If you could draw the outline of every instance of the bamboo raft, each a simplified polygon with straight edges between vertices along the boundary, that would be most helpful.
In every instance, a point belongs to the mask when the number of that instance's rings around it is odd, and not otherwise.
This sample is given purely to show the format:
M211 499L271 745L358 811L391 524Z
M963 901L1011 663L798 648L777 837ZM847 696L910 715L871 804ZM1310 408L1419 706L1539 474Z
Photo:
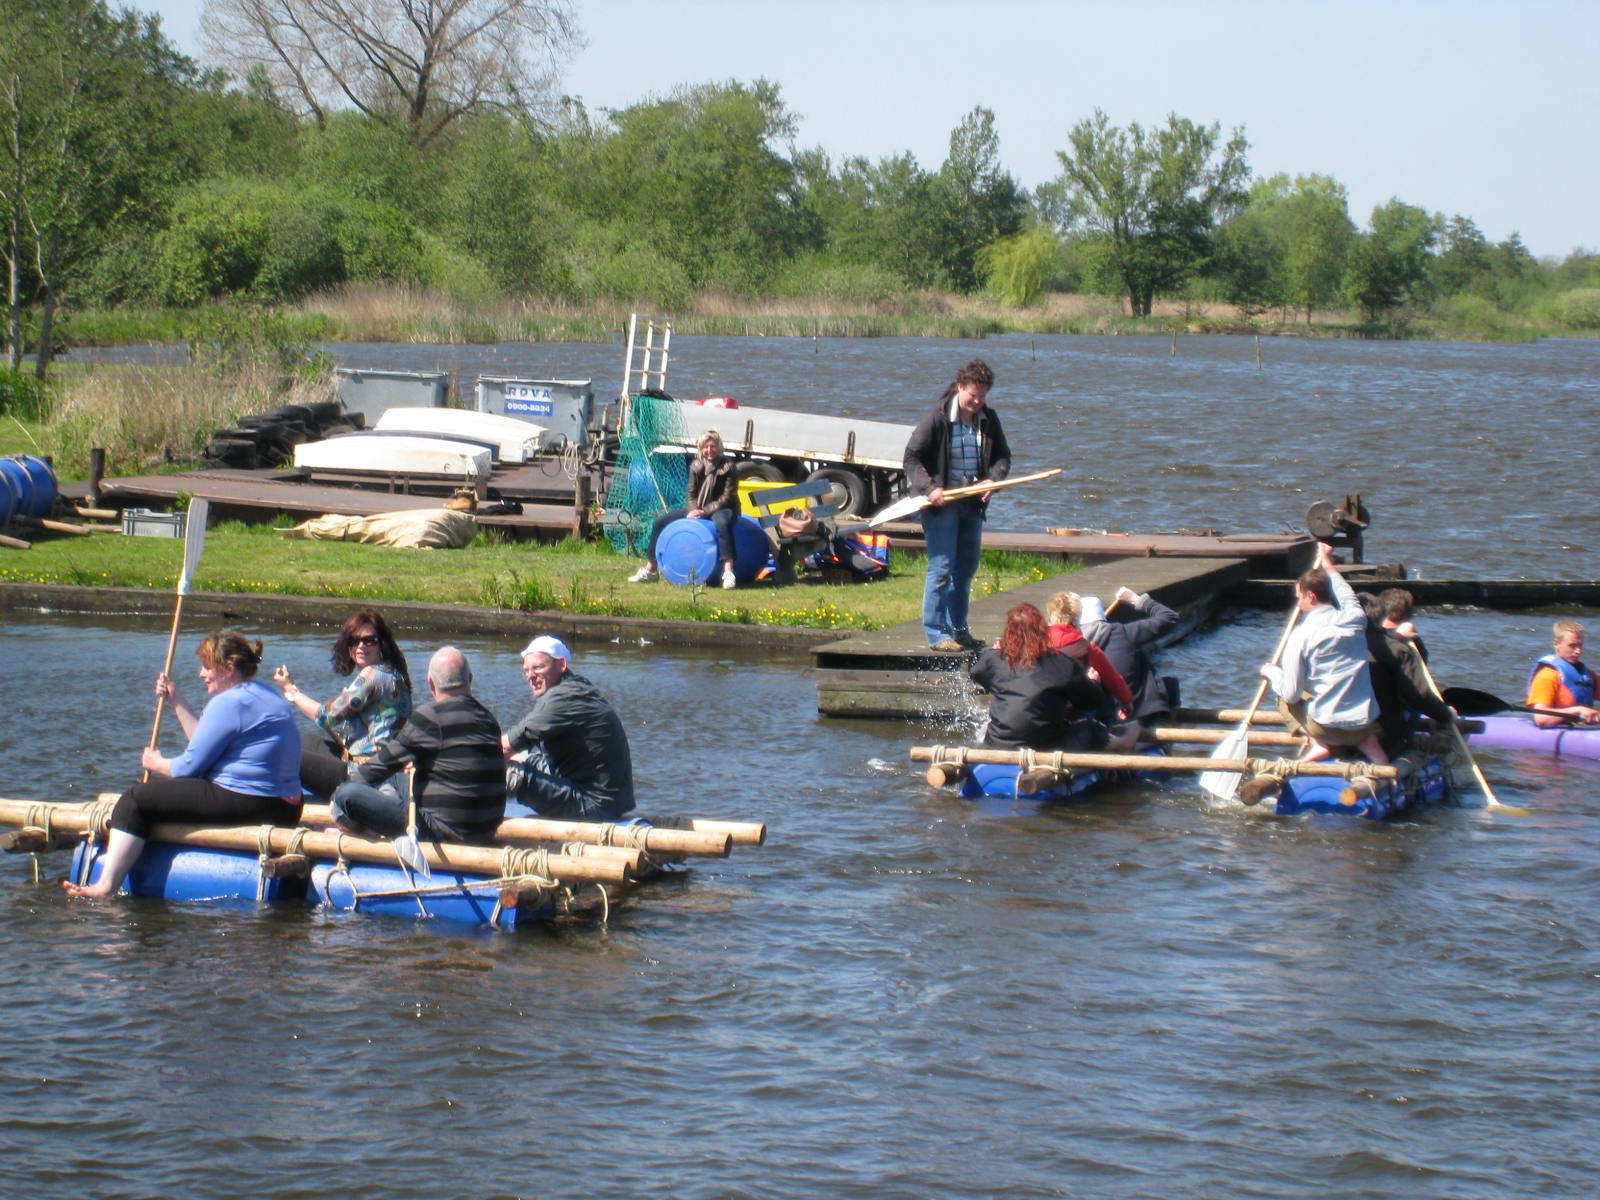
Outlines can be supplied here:
M393 842L326 830L330 815L325 806L306 805L299 827L156 825L124 887L133 894L183 900L295 900L341 908L438 918L501 928L562 915L608 915L611 904L639 884L692 857L727 858L735 845L758 846L765 842L765 824L687 819L625 824L511 818L501 823L493 846L421 842L430 875L414 875L397 856ZM104 794L88 804L65 804L0 798L0 826L14 827L0 836L0 851L37 854L73 847L71 877L81 882L93 879L116 794Z
M997 796L1047 801L1081 796L1105 783L1219 772L1240 774L1239 803L1282 814L1321 812L1381 819L1423 803L1442 801L1453 794L1447 767L1449 747L1443 732L1421 729L1413 750L1386 765L1356 759L1302 762L1290 752L1304 747L1304 741L1287 731L1277 712L1256 712L1248 730L1247 751L1272 748L1279 754L1228 758L1173 752L1181 746L1218 746L1236 731L1225 727L1246 720L1246 710L1179 710L1180 719L1218 722L1217 727L1165 726L1142 730L1139 753L1033 751L964 746L912 746L910 760L929 764L924 776L931 787L958 787L964 797ZM1474 722L1457 722L1470 729Z

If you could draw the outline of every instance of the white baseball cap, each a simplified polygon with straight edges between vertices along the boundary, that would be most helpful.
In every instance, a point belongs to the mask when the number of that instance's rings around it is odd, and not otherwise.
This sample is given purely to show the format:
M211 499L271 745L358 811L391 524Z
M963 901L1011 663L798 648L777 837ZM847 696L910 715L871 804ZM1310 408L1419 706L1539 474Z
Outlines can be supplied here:
M572 656L570 651L564 642L554 636L543 635L534 638L520 654L523 659L535 654L544 654L553 659L559 659L570 662Z

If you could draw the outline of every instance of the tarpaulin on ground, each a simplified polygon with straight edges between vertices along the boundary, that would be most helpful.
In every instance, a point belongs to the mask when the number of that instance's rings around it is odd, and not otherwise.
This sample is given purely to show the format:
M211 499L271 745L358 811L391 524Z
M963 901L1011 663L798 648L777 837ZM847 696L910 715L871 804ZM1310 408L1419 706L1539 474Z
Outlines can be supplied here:
M350 541L408 548L457 548L467 546L476 536L478 525L473 514L440 508L390 512L363 517L328 514L305 521L291 528L278 530L285 536L298 539Z

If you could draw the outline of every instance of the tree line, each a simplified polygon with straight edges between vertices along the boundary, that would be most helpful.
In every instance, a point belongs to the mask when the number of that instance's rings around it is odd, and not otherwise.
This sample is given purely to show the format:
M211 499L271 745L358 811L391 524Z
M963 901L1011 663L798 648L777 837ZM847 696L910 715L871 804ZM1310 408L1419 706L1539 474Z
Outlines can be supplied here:
M648 302L671 310L708 291L743 297L815 297L864 306L889 304L913 290L990 291L1010 305L1029 306L1053 291L1118 295L1133 316L1149 316L1157 299L1213 300L1308 323L1316 310L1351 309L1365 325L1385 330L1444 306L1470 313L1535 315L1556 327L1600 329L1600 258L1578 250L1560 262L1535 260L1517 235L1491 244L1466 215L1443 216L1393 198L1357 225L1342 185L1327 175L1251 177L1245 133L1172 115L1158 126L1116 125L1099 109L1067 130L1058 177L1029 193L1004 169L993 112L975 107L950 134L945 160L927 168L908 153L872 160L796 146L796 118L771 80L706 82L598 113L553 89L559 62L582 38L567 0L208 0L203 27L211 67L178 53L151 17L93 0L0 0L0 208L8 285L5 336L13 369L36 348L42 377L64 313L119 305L192 306L227 297L282 303L350 283L403 282L440 290L468 304L509 296Z

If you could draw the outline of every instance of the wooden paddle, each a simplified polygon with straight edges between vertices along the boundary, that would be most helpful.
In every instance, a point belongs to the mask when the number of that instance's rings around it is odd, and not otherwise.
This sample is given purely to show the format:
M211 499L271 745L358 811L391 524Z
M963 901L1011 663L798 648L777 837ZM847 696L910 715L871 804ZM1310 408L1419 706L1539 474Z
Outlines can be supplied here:
M1060 474L1063 468L1055 468L1024 476L1007 478L1002 480L945 489L943 495L945 501L983 495L993 490L1052 477ZM927 495L912 494L891 503L861 525L852 526L851 530L876 528L886 523L904 518L919 512L930 503Z
M1269 681L1263 677L1239 727L1218 744L1211 757L1218 760L1239 760L1245 757L1248 750L1250 726L1256 711L1264 699ZM1234 771L1220 768L1202 774L1199 779L1202 790L1222 804L1233 800L1239 789L1240 775ZM1292 611L1269 661L1275 665L1283 653L1300 613L1298 602Z
M177 583L173 618L162 673L170 676L180 626L183 598L188 593L194 572L203 551L210 502L202 497L191 500L186 516L184 558ZM158 697L148 744L151 749L156 748L164 707L164 698ZM150 773L146 771L141 779L148 781Z
M1503 712L1517 712L1558 717L1564 721L1576 725L1584 724L1576 714L1552 709L1508 702L1488 692L1466 687L1451 686L1443 689L1441 695L1443 701L1463 716L1474 717L1491 715Z
M1453 720L1449 726L1451 735L1457 747L1467 763L1485 798L1489 807L1501 807L1500 803L1494 794L1486 778L1469 749L1465 739ZM1425 660L1413 646L1411 653L1415 654L1430 689L1442 702L1447 703Z

